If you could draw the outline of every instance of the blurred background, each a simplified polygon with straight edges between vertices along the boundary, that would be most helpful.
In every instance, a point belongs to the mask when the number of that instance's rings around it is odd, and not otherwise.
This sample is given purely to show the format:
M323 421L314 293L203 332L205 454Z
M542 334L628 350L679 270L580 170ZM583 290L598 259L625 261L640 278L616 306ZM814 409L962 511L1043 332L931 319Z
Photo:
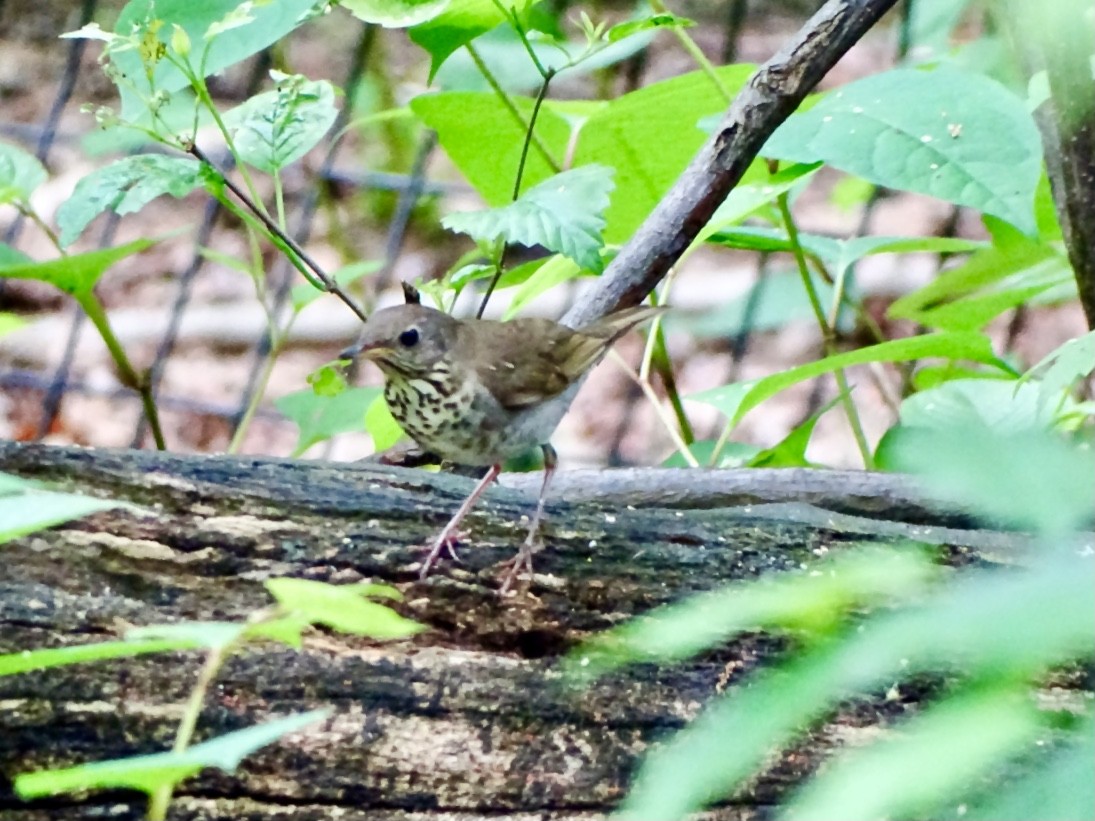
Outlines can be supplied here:
M135 215L99 217L71 250L78 252L171 232L170 238L111 267L97 288L116 333L138 369L150 369L169 450L287 455L295 451L299 429L276 408L278 399L307 388L307 377L355 338L360 322L339 300L324 295L301 312L275 358L270 356L266 311L282 316L290 288L303 281L274 248L261 248L267 277L259 284L232 262L253 253L241 224L200 190L182 200L161 197ZM471 249L471 242L440 227L441 215L482 206L431 135L414 117L385 117L428 88L429 57L400 30L372 27L335 8L268 50L209 80L218 104L228 108L269 87L271 68L329 80L343 90L340 119L319 146L282 175L289 231L328 272L365 259L376 269L350 289L368 309L402 300L398 282L427 282L442 275ZM0 0L0 140L20 146L44 162L49 180L34 193L34 209L48 225L79 179L125 153L146 150L142 142L99 128L88 108L116 105L116 91L99 66L100 42L58 38L94 20L109 30L124 3ZM122 385L102 342L71 299L48 285L22 280L0 280L0 437L95 446L152 446L136 393ZM804 301L764 286L771 274L792 270L790 256L704 247L677 272L666 330L677 390L682 397L735 381L753 379L821 356L821 336ZM564 466L662 463L674 453L663 383L654 378L662 416L620 365L607 359L584 387L554 440ZM800 229L840 238L869 234L985 237L979 216L926 196L862 189L840 173L825 168L794 203ZM823 87L831 87L902 64L945 58L991 65L1006 78L1006 62L986 16L973 4L942 34L904 2L830 72ZM674 3L670 11L697 21L689 33L714 64L766 61L810 17L819 2L698 1ZM614 63L559 79L551 88L552 99L606 99L697 68L678 40L661 31ZM989 326L998 350L1028 365L1086 327L1078 305L1070 302L1010 311ZM856 278L874 318L890 334L884 311L894 299L927 283L947 261L936 254L874 256L856 265ZM836 396L832 378L822 378L781 393L745 418L732 438L760 447L770 446ZM897 400L878 373L867 367L850 371L865 431L873 442L894 420ZM822 415L807 452L815 463L841 468L862 464L842 413ZM40 225L0 205L0 240L37 260L57 254ZM374 446L366 432L350 432L310 448L305 455L345 460L367 456ZM481 47L518 94L535 94L537 77L504 67L513 43L487 35ZM634 10L632 3L555 3L566 31L584 10L595 20L620 22ZM584 288L579 280L556 287L524 308L523 313L558 318ZM486 89L470 60L458 53L437 75L434 87ZM685 400L684 409L699 438L716 438L726 421L713 407ZM634 334L617 345L622 358L635 364L643 342ZM204 149L225 168L228 158L212 133ZM367 365L355 378L358 385L379 385L379 373ZM473 314L477 292L467 289L457 313ZM511 296L501 290L487 313L499 317ZM856 344L859 328L847 327L844 342ZM273 190L260 175L260 191L272 202ZM509 262L531 258L516 249Z

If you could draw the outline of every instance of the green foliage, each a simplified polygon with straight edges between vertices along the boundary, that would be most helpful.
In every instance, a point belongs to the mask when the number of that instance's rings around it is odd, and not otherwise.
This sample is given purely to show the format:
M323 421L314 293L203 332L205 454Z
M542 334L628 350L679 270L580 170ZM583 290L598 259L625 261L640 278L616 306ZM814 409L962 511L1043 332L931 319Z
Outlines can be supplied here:
M27 203L32 193L46 180L46 172L40 161L21 149L8 143L0 142L0 205L11 203Z
M104 510L119 507L117 502L80 495L49 490L39 483L0 473L0 544L30 533ZM0 663L0 674L4 673Z
M111 74L120 78L118 85L122 103L121 118L138 121L146 114L148 99L158 93L169 95L191 86L191 80L175 61L165 59L168 46L179 42L178 28L184 32L189 45L189 54L177 56L189 59L201 78L217 73L271 45L297 27L315 5L314 0L280 0L274 3L241 3L237 0L205 0L199 4L192 0L131 0L120 13L115 26L118 39L109 43L108 55L114 70Z
M272 721L230 733L193 746L181 752L172 752L87 764L65 769L43 771L17 776L14 783L16 794L25 799L98 789L134 789L151 795L165 786L172 786L211 766L230 774L237 769L242 759L261 748L328 717L331 710L317 710Z
M1038 132L1022 101L1001 86L984 77L944 67L928 71L896 69L855 81L824 97L808 111L794 115L771 137L762 152L767 156L807 163L821 161L882 186L927 194L1002 218L1028 233L1036 232L1033 211L1034 190L1041 172L1041 144Z
M320 391L307 389L289 394L276 400L275 404L279 411L296 424L299 429L298 443L294 449L294 455L298 456L312 446L341 433L361 430L366 411L381 392L379 388L350 388L332 393L326 386L331 384L328 379L320 378Z
M622 817L678 819L738 790L768 763L773 748L783 748L829 714L850 694L897 687L907 676L945 672L956 682L902 726L900 736L847 753L806 783L781 810L780 818L938 817L948 806L965 803L976 817L992 818L992 807L1019 806L1056 783L1068 794L1053 803L1070 811L1059 817L1087 817L1091 787L1061 780L1060 764L1070 778L1091 779L1091 716L1063 721L1034 705L1029 687L1051 668L1095 656L1094 591L1091 552L1078 552L1069 544L1068 529L1091 524L1091 499L1095 491L1094 454L1038 432L1008 437L968 429L926 433L900 443L904 467L918 470L941 493L992 520L1036 528L1042 536L1008 568L972 568L943 574L912 549L849 553L797 574L782 574L694 597L613 629L578 648L570 657L569 672L579 684L633 662L678 662L749 629L790 631L796 649L784 660L716 699L692 724L647 757L621 810ZM1023 778L1001 796L981 791L1005 766L1022 760ZM1060 754L1052 757L1039 750L1046 740L1063 741ZM877 609L853 620L851 613L874 605Z
M30 279L48 283L69 294L81 299L93 296L93 289L107 269L120 260L151 247L159 240L153 239L140 239L120 246L73 255L42 262L29 261L7 264L0 267L0 277L18 279Z
M137 212L154 199L165 194L178 198L184 197L202 184L200 164L194 159L153 154L144 154L125 157L90 173L78 182L71 197L60 206L57 213L61 246L66 247L75 241L93 219L109 209L120 215Z
M465 233L482 242L504 241L531 247L539 245L568 258L583 268L598 272L603 268L600 252L603 246L602 232L605 225L603 214L609 203L609 195L613 187L611 169L596 165L585 165L569 171L562 172L524 192L512 204L485 211L450 214L441 223L451 230Z
M302 76L272 72L277 84L276 90L256 95L224 115L224 122L232 136L236 150L243 161L267 173L274 173L298 160L314 147L334 123L338 113L334 104L335 90L327 81L310 81Z

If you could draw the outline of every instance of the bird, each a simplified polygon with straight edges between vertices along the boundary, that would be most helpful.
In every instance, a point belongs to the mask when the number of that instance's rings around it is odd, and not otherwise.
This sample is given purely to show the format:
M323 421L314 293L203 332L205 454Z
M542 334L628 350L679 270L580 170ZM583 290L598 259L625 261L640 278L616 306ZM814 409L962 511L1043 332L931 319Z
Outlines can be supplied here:
M503 462L539 447L544 455L544 479L528 533L499 592L505 595L522 570L532 573L532 559L547 494L558 460L549 440L566 411L571 397L563 395L603 357L614 342L628 331L662 312L663 307L641 306L619 310L575 329L544 318L517 318L505 322L485 319L460 319L410 300L407 304L377 310L367 320L356 343L341 354L343 358L361 357L377 365L385 378L384 396L394 418L419 448L458 465L487 468L480 481L433 541L420 569L419 577L424 580L445 549L455 559L454 545L460 523L501 471Z

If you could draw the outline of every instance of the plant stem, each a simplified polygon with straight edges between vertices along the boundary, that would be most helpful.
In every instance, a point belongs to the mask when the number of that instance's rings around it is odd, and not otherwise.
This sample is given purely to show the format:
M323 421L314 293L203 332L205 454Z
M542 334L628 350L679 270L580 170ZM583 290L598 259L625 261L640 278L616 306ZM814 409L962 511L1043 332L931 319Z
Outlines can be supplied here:
M151 386L146 376L138 374L111 328L105 312L94 293L89 289L72 294L95 327L107 348L121 376L123 383L139 393L146 418L158 451L166 450L165 440L152 393Z
M834 329L827 320L809 270L796 225L788 205L788 195L785 191L777 197L777 203L799 273L823 337L823 344L827 357L836 354ZM844 368L838 368L834 373L843 406L857 446L866 469L870 470L874 468L874 461L855 405L851 398L850 390Z
M190 746L205 697L222 666L234 647L233 642L210 651L195 683L177 729L172 751L177 754L183 753ZM151 821L164 821L173 791L173 785L163 785L150 798L147 818Z
M235 195L261 223L270 237L312 285L336 296L342 301L364 322L367 318L366 314L342 288L286 233L241 189L215 166L207 155L191 141L185 147L187 151L216 173L227 189ZM228 205L227 199L219 198L222 203ZM311 276L304 266L312 272Z
M541 84L525 134L524 140L515 179L511 200L515 201L519 198L530 145L534 136L534 129L551 81L554 76L554 70L547 70L543 75L543 80ZM505 257L507 246L503 239L495 266L495 270L482 299L476 317L482 318L488 303L503 273Z
M682 46L689 54L700 68L709 78L720 93L727 105L732 101L733 97L720 78L713 64L708 60L694 40L690 37L685 29L677 25L669 26ZM649 0L650 7L655 13L664 14L670 13L661 0Z
M474 63L505 107L510 113L523 131L528 132L528 124L510 97L500 85L473 45L469 43L465 45ZM562 170L558 161L556 161L542 141L533 133L530 139L547 164L551 167L555 174Z

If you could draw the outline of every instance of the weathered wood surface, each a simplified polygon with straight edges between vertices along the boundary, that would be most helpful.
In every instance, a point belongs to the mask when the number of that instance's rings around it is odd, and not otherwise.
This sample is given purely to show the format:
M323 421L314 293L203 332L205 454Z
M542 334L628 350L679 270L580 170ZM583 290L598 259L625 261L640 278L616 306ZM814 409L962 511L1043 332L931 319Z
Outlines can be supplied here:
M582 637L681 596L767 571L796 569L819 554L863 541L901 543L908 535L949 546L952 561L1006 561L1022 537L963 528L963 516L923 500L900 478L836 472L584 472L561 476L562 500L549 504L545 550L537 558L537 575L522 595L499 600L497 563L513 555L532 501L516 489L493 488L469 523L471 538L458 566L448 563L424 583L415 577L422 544L456 506L472 481L418 470L249 458L202 457L0 444L0 470L140 506L103 513L4 545L0 585L0 652L109 639L131 625L190 619L241 619L269 602L261 581L283 575L335 581L375 580L395 584L407 597L400 610L430 627L412 641L384 645L315 630L301 652L256 645L229 663L206 703L199 728L202 738L320 705L335 708L333 719L251 758L236 776L210 772L181 786L172 818L230 819L583 818L600 816L620 797L639 757L654 741L688 721L713 694L733 687L780 647L777 639L757 634L671 670L639 669L611 677L580 693L563 686L558 658ZM165 749L200 663L196 653L82 665L0 678L0 774ZM756 818L836 744L881 725L916 703L869 700L848 708L794 752L779 759L740 802L717 810L718 818ZM0 818L22 821L101 817L139 818L141 802L120 794L26 806L0 792ZM509 477L516 485L535 486L538 476Z

